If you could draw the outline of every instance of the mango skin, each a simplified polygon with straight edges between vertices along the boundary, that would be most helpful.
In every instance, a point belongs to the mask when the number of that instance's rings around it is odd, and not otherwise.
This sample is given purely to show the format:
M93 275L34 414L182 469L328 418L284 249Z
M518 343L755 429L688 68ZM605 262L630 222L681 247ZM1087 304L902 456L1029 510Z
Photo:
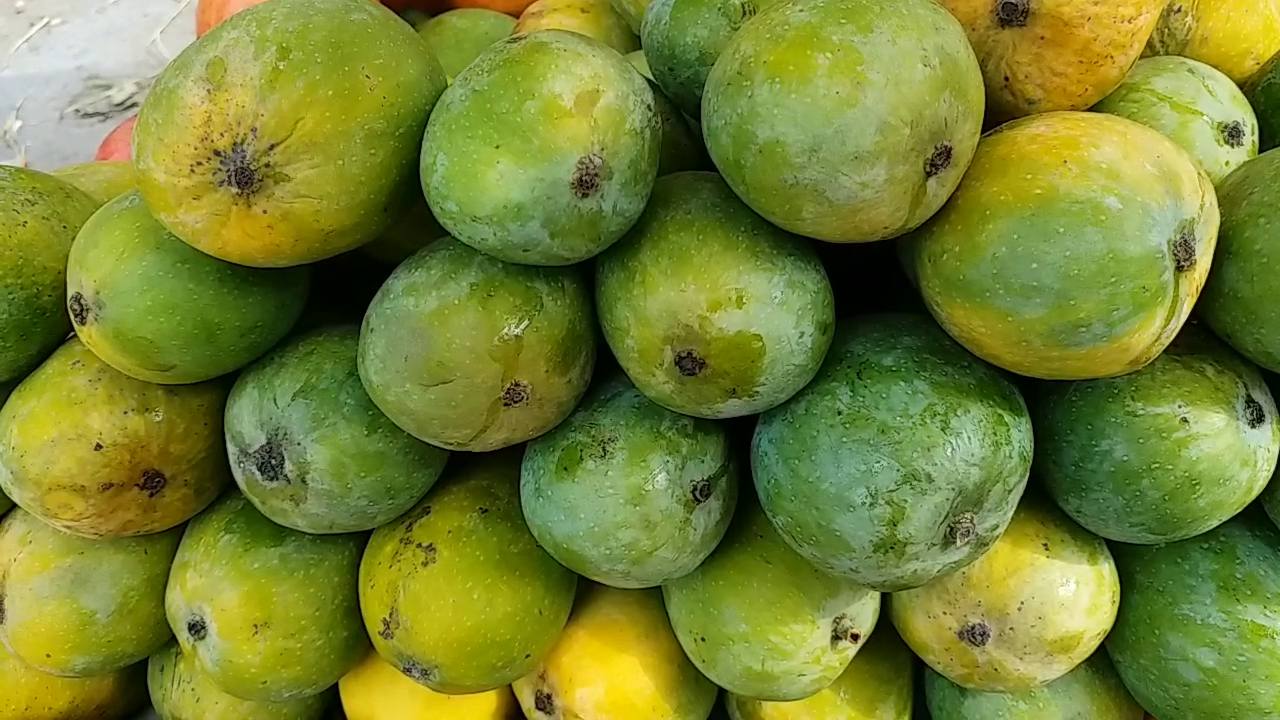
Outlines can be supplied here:
M660 129L650 88L616 52L578 33L555 29L514 36L493 46L461 73L441 98L427 126L421 157L421 184L434 215L454 238L507 262L554 266L570 265L592 257L619 239L641 214L656 177L660 143Z
M1237 167L1257 155L1259 132L1257 118L1244 94L1227 76L1210 66L1191 59L1173 56L1140 59L1117 88L1092 108L1096 112L1103 112L1127 118L1157 130L1186 150L1216 185Z
M1026 495L1004 534L974 563L921 587L892 594L889 605L894 625L911 649L936 671L962 687L991 692L1025 692L1063 676L1093 654L1112 627L1120 597L1120 586L1114 561L1105 543L1076 525L1052 504L1034 494Z
M144 660L172 637L164 620L164 593L169 567L182 532L177 529L136 538L90 540L57 530L19 508L0 521L0 597L5 611L0 626L0 640L20 659L39 671L66 677L85 677L112 673Z
M640 48L639 39L631 29L626 19L613 6L610 0L536 0L523 11L513 33L519 34L551 29L559 29L578 33L594 39L624 55Z
M605 337L620 365L641 392L658 404L674 411L705 418L730 418L762 412L788 399L814 377L830 345L834 326L834 302L831 287L818 255L804 240L772 226L749 210L713 172L688 172L662 177L645 214L624 240L601 257L596 267L596 305Z
M1160 16L1165 0L941 0L941 4L953 13L965 29L981 63L987 91L989 113L999 121L1043 112L1087 109L1118 86L1141 53Z
M890 625L886 623L877 627L870 638L841 675L828 687L807 698L789 702L775 702L756 700L729 693L725 702L730 720L911 720L914 706L913 681L915 675L914 658Z
M147 667L147 681L152 703L160 720L321 720L333 697L332 691L287 701L278 702L245 700L225 692L202 670L194 656L183 652L176 643L172 643L151 657Z
M651 0L609 0L614 10L622 17L634 35L638 36L641 32L642 22Z
M86 678L64 678L41 672L21 662L0 642L0 720L121 720L132 717L146 703L145 666L137 665L117 672Z
M661 148L658 167L658 177L686 170L705 170L711 167L701 136L700 128L693 121L689 120L655 83L643 50L638 50L626 55L626 59L647 79L654 94L655 107L661 127Z
M450 83L466 67L491 46L512 34L517 20L506 14L483 8L458 8L433 16L417 27L418 32L429 44Z
M1045 685L1020 693L989 693L965 689L952 683L942 676L926 668L924 683L929 710L934 720L1076 720L1082 718L1102 720L1142 720L1145 714L1122 683L1105 651L1099 650L1091 658L1060 678Z
M943 205L956 187L974 155L982 125L984 103L981 70L961 27L951 15L931 0L903 0L888 5L878 0L814 0L774 5L762 11L731 38L708 77L702 103L702 128L710 155L726 181L747 205L771 222L791 232L830 242L866 242L896 237L920 225Z
M0 367L0 383L17 380L37 365L62 342L71 327L65 312L66 260L76 233L98 207L93 199L67 182L43 173L18 167L0 166L0 270Z
M876 624L880 611L880 595L843 578L824 574L790 549L755 503L744 497L724 541L697 570L662 587L671 624L686 654L704 675L731 693L772 701L799 700L828 687L846 668Z
M526 718L539 720L707 720L719 690L693 666L683 652L672 631L659 590L626 590L594 585L583 588L572 615L556 645L535 670L512 684Z
M1032 424L1026 405L1016 387L994 369L968 354L927 318L920 315L884 314L861 317L842 326L835 345L819 377L785 405L761 416L752 443L752 473L763 509L789 545L817 567L883 592L915 587L972 562L996 541L1007 525L1026 486L1032 460Z
M1199 314L1214 332L1247 358L1273 372L1280 372L1280 294L1269 269L1273 258L1280 263L1280 238L1275 231L1280 224L1280 208L1274 200L1273 190L1280 181L1280 150L1271 150L1246 163L1230 175L1217 190L1222 209L1223 225L1213 270L1198 307Z
M1216 0L1172 0L1164 9L1143 54L1148 55L1181 55L1209 64L1226 74L1237 84L1245 84L1267 60L1280 50L1280 3L1275 0L1235 0L1231 2Z
M400 720L510 720L519 717L520 711L511 689L504 687L485 692L465 695L449 695L432 691L407 677L375 652L370 654L338 682L344 713L348 720L383 720L390 717Z
M206 381L237 370L263 354L288 333L303 311L310 279L307 267L276 270L243 267L211 257L182 242L151 217L139 194L133 193L114 199L92 216L72 244L67 273L68 310L77 334L88 347L116 369L138 379L161 384L186 384Z
M1262 514L1252 509L1205 534L1184 541L1156 546L1114 545L1125 594L1115 627L1107 641L1107 649L1123 681L1136 700L1157 717L1184 720L1215 720L1219 718L1266 718L1280 706L1280 666L1268 641L1280 631L1280 612L1274 600L1280 590L1280 533Z
M137 174L131 161L95 161L85 163L75 164L54 170L51 174L83 191L101 206L121 195L137 190Z
M365 627L378 653L410 678L437 692L460 694L489 691L508 684L531 671L551 649L569 616L578 579L538 546L521 518L517 488L520 454L516 449L470 457L452 466L445 479L412 511L374 532L360 566L360 598Z
M1278 51L1254 76L1244 88L1245 94L1256 113L1260 128L1260 150L1265 151L1275 148L1280 142L1280 51Z
M449 453L422 442L403 432L378 410L363 389L357 371L358 329L352 326L336 326L307 333L264 358L241 374L231 392L225 416L227 449L233 475L248 499L267 517L284 526L310 533L342 533L369 530L394 520L422 498L442 473Z
M91 538L135 536L163 531L179 525L209 505L230 481L223 444L222 415L227 388L217 383L162 387L131 378L101 361L76 338L65 343L15 389L0 412L0 489L30 513L64 531Z
M1240 512L1268 486L1280 452L1280 431L1274 399L1258 370L1198 325L1189 325L1159 358L1135 373L1112 379L1045 384L1039 388L1033 414L1037 437L1037 475L1059 506L1086 529L1109 540L1138 544L1172 542L1201 534Z
M357 573L365 535L309 535L277 525L258 512L241 494L232 491L188 525L173 564L165 599L166 615L183 653L192 655L201 668L218 687L245 700L281 702L315 695L337 682L369 649L360 620L357 592Z
M432 244L401 264L379 290L364 317L359 344L358 369L364 387L378 408L406 432L433 445L453 450L489 451L520 443L548 431L569 414L588 387L595 359L595 326L588 283L577 268L540 268L503 263L448 238Z
M947 207L902 244L906 267L915 278L930 312L945 330L969 350L990 363L1022 375L1051 380L1091 379L1125 374L1146 365L1168 345L1187 318L1208 274L1218 234L1219 211L1211 181L1183 150L1155 131L1126 119L1098 113L1052 112L1012 121L984 137L971 168Z
M442 68L412 27L378 4L333 0L278 0L239 12L183 51L157 79L141 109L134 136L134 160L143 197L158 220L179 237L201 251L227 261L257 267L293 266L330 257L374 239L401 211L414 180L416 156L429 113L447 82Z
M614 377L601 382L578 409L557 428L527 445L521 468L520 496L523 515L537 542L558 561L576 573L621 589L652 587L691 572L714 550L728 527L736 502L739 478L726 431L715 423L667 411L644 397L624 378Z

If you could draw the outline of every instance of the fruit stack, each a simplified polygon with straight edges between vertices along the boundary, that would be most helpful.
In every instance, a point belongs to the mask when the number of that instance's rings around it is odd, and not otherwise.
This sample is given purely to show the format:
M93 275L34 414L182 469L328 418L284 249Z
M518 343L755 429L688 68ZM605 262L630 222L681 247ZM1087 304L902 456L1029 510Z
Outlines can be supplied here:
M1280 433L1272 384L1280 357L1280 149L1258 155L1280 137L1279 7L1268 0L940 0L550 0L389 8L368 0L202 2L202 36L159 75L138 115L105 142L98 161L53 172L0 167L0 489L0 720L118 720L149 701L163 720L505 720L993 720L1250 720L1280 717L1280 488L1274 482Z

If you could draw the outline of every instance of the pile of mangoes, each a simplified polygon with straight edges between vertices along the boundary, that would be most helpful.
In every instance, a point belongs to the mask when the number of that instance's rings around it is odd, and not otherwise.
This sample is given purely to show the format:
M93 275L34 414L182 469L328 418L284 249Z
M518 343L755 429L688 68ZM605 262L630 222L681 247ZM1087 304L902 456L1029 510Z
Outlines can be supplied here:
M1274 391L1280 351L1280 148L1280 5L1270 0L536 0L444 0L379 4L368 0L204 1L198 38L157 77L140 111L106 139L96 161L52 172L2 166L0 171L0 523L0 720L122 720L149 703L162 720L910 720L1263 720L1280 717L1280 423Z

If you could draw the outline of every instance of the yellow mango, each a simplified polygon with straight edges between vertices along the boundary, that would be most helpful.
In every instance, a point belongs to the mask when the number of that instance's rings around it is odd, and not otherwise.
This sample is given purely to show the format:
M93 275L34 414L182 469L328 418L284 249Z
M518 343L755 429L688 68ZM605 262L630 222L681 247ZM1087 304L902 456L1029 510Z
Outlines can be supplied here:
M339 691L344 712L349 720L509 720L520 717L520 712L509 686L484 692L464 695L450 695L436 692L410 679L375 653L370 654L339 681Z
M1280 51L1280 0L1172 0L1165 8L1147 45L1144 55L1181 55L1209 64L1231 77L1238 84L1244 84L1274 55Z
M538 0L523 11L513 32L519 34L551 29L559 29L578 33L592 38L624 54L640 49L639 39L628 25L626 19L615 10L609 0Z
M131 716L145 701L145 667L138 665L113 673L86 678L65 678L43 673L21 662L0 642L0 720L120 720Z

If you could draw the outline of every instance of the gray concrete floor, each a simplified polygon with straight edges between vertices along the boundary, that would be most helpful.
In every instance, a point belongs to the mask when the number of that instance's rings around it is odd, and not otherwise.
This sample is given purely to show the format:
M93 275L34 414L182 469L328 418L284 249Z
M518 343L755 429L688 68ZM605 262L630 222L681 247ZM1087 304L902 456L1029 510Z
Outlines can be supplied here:
M40 170L91 160L101 138L123 118L135 111L150 81L176 53L192 40L194 28L194 0L0 0L0 163L25 164Z

